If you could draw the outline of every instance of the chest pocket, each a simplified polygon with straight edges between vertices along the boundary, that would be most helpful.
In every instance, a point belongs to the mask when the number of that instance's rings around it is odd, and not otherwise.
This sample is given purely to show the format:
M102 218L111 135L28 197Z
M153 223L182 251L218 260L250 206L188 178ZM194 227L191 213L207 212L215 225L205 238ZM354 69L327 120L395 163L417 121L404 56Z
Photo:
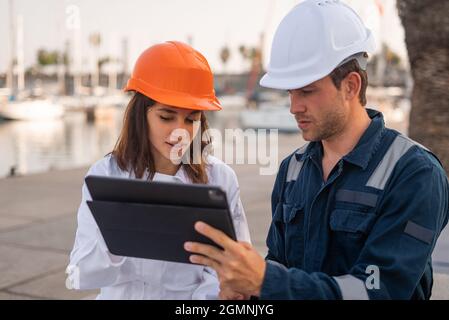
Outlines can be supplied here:
M284 234L283 211L283 206L282 202L278 202L275 208L275 212L274 212L271 225L270 224L269 234L267 238L267 245L271 254L274 256L277 261L285 262L284 241Z
M330 220L330 226L331 230L338 232L342 232L346 233L354 238L361 237L368 233L376 216L374 213L370 213L359 211L343 209L336 209L331 213Z
M285 232L285 255L287 259L288 267L295 267L299 268L302 267L304 258L304 206L302 205L284 203L282 204L283 218L283 225Z
M374 213L345 209L336 209L331 212L329 225L332 232L331 243L331 254L335 255L350 265L354 263L363 247L370 231L376 219L376 214Z
M340 189L335 196L336 204L336 208L331 212L330 219L330 229L349 238L356 239L363 239L370 231L376 217L375 210L376 204L378 199L378 195L370 193L350 190Z

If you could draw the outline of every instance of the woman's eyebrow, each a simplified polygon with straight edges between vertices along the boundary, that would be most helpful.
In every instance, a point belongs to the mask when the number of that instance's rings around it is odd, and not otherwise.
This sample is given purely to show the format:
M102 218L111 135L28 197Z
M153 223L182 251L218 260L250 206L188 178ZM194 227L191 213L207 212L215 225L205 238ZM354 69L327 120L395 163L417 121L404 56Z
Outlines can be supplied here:
M195 115L201 112L200 110L196 110L192 111L189 115L189 116L194 115Z
M168 113L175 114L176 114L178 113L174 110L166 108L160 108L159 111L164 111Z

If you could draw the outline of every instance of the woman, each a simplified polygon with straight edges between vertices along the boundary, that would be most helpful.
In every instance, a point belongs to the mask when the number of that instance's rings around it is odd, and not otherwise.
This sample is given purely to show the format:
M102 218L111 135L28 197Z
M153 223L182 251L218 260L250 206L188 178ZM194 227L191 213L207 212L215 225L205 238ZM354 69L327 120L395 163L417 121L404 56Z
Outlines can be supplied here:
M236 175L230 167L207 153L210 139L201 139L199 152L192 151L195 140L207 130L205 111L219 111L221 107L215 95L213 87L213 76L206 59L198 52L186 44L172 41L153 46L142 53L137 62L125 90L135 92L125 112L123 128L114 150L91 167L86 175L101 175L134 179L174 181L185 183L203 183L217 185L226 191L238 240L250 241L246 219L239 196L239 189ZM82 199L78 214L78 225L74 247L70 256L70 263L67 269L67 286L77 289L88 289L101 288L101 292L97 299L215 299L219 292L219 283L214 271L204 266L117 256L110 253L86 203L91 197L85 185L82 189ZM185 132L185 136L179 137L172 133L178 130Z

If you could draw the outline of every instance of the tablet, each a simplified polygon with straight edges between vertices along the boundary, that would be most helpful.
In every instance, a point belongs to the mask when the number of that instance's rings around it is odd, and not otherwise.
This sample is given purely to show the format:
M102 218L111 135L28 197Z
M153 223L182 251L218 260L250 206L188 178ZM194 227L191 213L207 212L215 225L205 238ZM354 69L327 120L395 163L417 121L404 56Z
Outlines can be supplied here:
M219 247L214 243L194 230L195 222L202 221L222 231L235 241L236 237L225 193L220 187L201 184L188 184L150 181L100 176L86 176L85 181L88 189L92 197L92 201L86 201L110 252L115 255L186 263L190 263L189 258L191 254L184 250L184 242L189 241L201 242Z

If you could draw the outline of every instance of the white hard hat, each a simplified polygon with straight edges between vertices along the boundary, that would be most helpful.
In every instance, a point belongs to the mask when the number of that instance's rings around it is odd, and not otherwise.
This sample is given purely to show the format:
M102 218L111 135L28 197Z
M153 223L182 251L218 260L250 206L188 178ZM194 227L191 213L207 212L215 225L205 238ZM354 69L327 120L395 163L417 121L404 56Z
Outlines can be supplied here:
M338 0L307 0L295 6L283 19L277 29L273 40L270 60L267 72L260 81L261 86L277 89L289 90L301 88L328 75L338 66L352 59L357 59L362 69L366 68L366 54L374 51L375 47L373 35L363 24L359 16L348 6Z

